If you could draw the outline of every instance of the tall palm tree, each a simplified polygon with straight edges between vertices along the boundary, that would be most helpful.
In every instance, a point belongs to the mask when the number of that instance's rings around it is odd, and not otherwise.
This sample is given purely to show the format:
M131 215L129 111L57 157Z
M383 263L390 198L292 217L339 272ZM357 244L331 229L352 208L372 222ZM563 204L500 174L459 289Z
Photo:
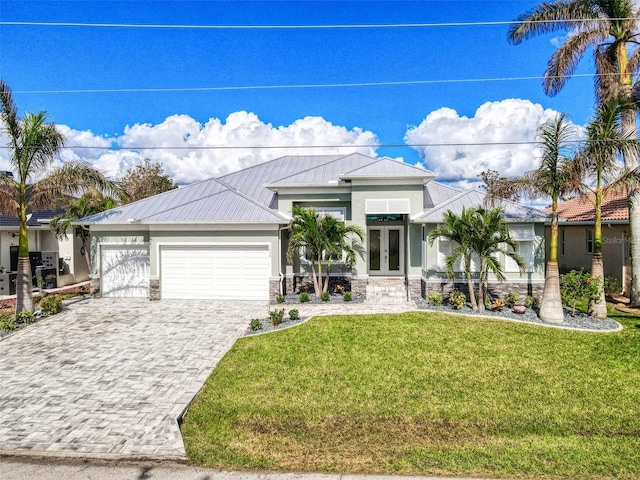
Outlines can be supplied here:
M31 271L28 253L27 216L30 209L50 207L66 196L84 193L93 189L109 193L115 192L115 186L100 173L85 162L69 162L54 166L57 156L64 143L64 139L52 123L47 123L47 114L42 111L36 114L26 113L23 118L19 118L17 108L8 85L0 78L0 100L2 104L2 123L9 135L9 162L16 175L15 179L5 175L0 176L0 208L3 212L16 215L19 221L18 269L16 279L16 313L26 310L33 312Z
M640 182L639 166L633 169L623 168L619 159L631 150L638 150L639 144L635 130L623 124L624 113L636 107L626 98L621 99L611 98L599 106L596 117L587 125L588 139L577 160L588 180L583 185L584 189L591 192L595 211L593 251L591 276L601 278L601 285L604 280L604 271L602 255L602 201L609 191L625 187L636 188ZM597 318L606 318L607 314L604 289L600 288L600 301L593 302L590 306L590 313Z
M555 95L563 88L567 80L574 72L587 49L593 47L596 69L596 96L602 101L612 97L631 97L634 79L640 68L640 49L637 49L638 21L640 10L634 9L634 0L556 0L542 3L517 18L508 31L508 41L517 44L535 35L561 30L569 31L570 35L551 57L544 75L543 86L547 94ZM628 196L631 242L631 255L633 275L631 287L631 305L640 306L640 189L633 187L628 189ZM630 171L638 166L638 149L629 149L624 156L625 167ZM623 124L628 131L637 132L635 111L629 110L623 114ZM629 45L634 47L630 52Z
M329 278L329 271L332 261L331 257L337 255L341 256L343 251L346 252L347 263L353 265L357 253L363 251L354 243L349 244L347 240L354 233L361 241L365 236L360 228L354 225L348 225L332 216L321 216L314 208L307 209L297 205L293 205L293 218L290 225L289 243L287 253L288 260L292 262L301 249L305 250L310 259L315 295L319 297L321 293L328 290ZM326 279L323 281L323 263L325 254L329 257L327 264Z
M442 225L431 231L428 238L431 245L440 237L445 237L453 242L451 252L446 259L446 270L447 274L451 279L455 279L455 267L457 263L463 266L468 288L472 309L477 311L478 307L474 290L474 284L471 271L472 257L471 233L472 223L471 218L472 210L463 207L460 217L450 210L444 213Z
M502 198L517 199L521 195L531 200L543 197L551 199L551 232L549 244L549 252L546 265L545 284L539 314L541 320L551 323L560 323L564 321L564 315L560 291L560 284L558 264L558 201L579 191L582 179L582 173L577 163L573 161L574 155L573 146L578 137L577 129L569 121L566 114L560 114L538 126L538 137L540 141L540 164L537 169L529 171L519 177L501 178L487 184L487 199Z
M92 192L77 198L72 197L66 198L61 202L65 211L51 218L50 227L58 239L68 238L67 231L73 230L74 236L80 239L82 243L81 252L85 259L89 273L91 269L90 247L88 243L90 236L89 230L84 225L80 225L73 223L78 220L85 217L108 210L117 206L119 202L115 199L110 197L106 197L97 192Z

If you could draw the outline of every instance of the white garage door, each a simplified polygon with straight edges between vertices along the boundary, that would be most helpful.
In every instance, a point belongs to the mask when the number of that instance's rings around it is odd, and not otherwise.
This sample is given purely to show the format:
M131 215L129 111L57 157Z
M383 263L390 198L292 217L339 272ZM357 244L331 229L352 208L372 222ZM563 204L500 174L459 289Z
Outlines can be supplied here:
M202 299L225 300L234 299L243 300L268 300L268 283L270 268L269 252L267 246L205 246L162 246L161 251L161 295L163 299Z
M149 250L147 246L103 246L101 250L101 293L103 297L148 297L149 293Z

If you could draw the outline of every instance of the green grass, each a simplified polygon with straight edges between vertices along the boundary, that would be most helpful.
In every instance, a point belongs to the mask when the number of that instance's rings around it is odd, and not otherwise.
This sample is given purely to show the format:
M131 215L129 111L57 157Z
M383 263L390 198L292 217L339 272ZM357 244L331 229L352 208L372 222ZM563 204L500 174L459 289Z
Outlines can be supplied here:
M317 318L299 327L257 337L242 338L220 362L187 414L182 429L188 455L197 463L230 470L258 469L267 470L577 479L640 478L640 318L622 314L614 317L626 326L624 331L604 334L561 330L514 323L441 314L415 312L401 315L337 316Z

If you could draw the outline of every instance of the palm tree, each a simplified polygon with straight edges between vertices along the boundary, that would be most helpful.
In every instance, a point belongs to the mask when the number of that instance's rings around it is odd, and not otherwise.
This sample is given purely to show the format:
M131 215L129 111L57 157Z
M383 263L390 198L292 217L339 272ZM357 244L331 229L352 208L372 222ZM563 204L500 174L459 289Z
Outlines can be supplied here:
M327 292L329 287L330 271L334 258L342 259L344 255L344 263L352 267L355 263L358 255L364 258L364 252L361 247L364 239L364 233L358 226L352 225L347 225L342 221L330 215L323 218L321 228L324 233L326 242L325 249L325 254L328 258L324 284L322 288L323 292ZM350 242L348 240L353 234L357 237Z
M517 264L521 272L524 272L524 262L522 258L516 251L516 243L511 237L501 208L487 210L481 206L463 210L460 216L450 211L446 213L443 226L430 233L429 238L431 243L440 236L445 236L455 241L456 245L446 260L448 276L454 276L454 264L462 258L464 262L469 291L473 308L482 312L485 308L485 298L488 286L488 277L491 272L501 281L505 280L504 270L499 258L502 255L512 258ZM479 281L476 302L470 270L472 258L477 261Z
M546 94L555 95L560 91L577 67L586 50L591 47L594 51L596 70L596 95L602 102L612 97L632 97L633 78L640 68L640 49L637 49L638 21L640 10L634 9L634 0L560 0L553 2L544 2L518 17L509 29L508 40L516 45L535 35L566 29L570 34L551 57L544 75L543 86ZM633 275L631 287L631 305L640 306L640 189L633 187L628 189L629 216L631 239L631 255ZM635 111L629 110L623 114L623 126L635 136L637 131ZM630 171L638 166L638 149L628 149L624 156L625 167ZM634 47L630 56L628 48L629 44Z
M57 215L51 219L50 226L58 239L68 238L67 231L73 230L74 236L80 239L82 243L81 252L85 259L87 264L88 271L91 271L91 264L90 249L88 243L90 235L89 230L85 226L73 223L82 218L114 208L118 205L118 201L113 198L104 196L97 192L92 192L77 198L70 197L63 200L62 204L64 208L64 212Z
M637 187L640 182L640 168L636 167L631 170L621 165L620 158L631 150L638 150L639 144L635 130L623 124L623 115L630 109L635 108L633 104L626 99L612 98L599 105L597 114L587 127L588 139L577 160L588 179L583 185L583 189L591 192L595 211L593 251L591 276L600 278L602 286L604 279L604 271L602 255L602 201L609 191L622 188L626 185L629 188ZM601 286L600 300L592 303L590 307L590 313L597 318L606 318L607 314L604 290Z
M485 300L488 289L488 276L492 272L500 282L505 280L504 270L499 258L500 254L513 259L519 267L520 273L524 273L524 261L521 255L516 252L517 244L511 237L501 208L494 208L488 211L483 207L476 207L472 213L471 236L473 254L477 255L479 266L478 309L482 312L485 308Z
M5 175L0 176L0 208L3 212L16 215L19 221L18 269L16 279L16 313L26 310L33 311L31 271L28 253L27 216L30 209L50 207L66 196L83 193L93 189L109 193L116 191L113 185L99 172L84 162L69 162L53 167L57 156L64 143L64 139L52 123L47 123L47 114L42 111L36 114L26 113L22 119L18 117L18 111L8 85L0 78L0 100L2 104L2 122L9 136L9 162L16 174L16 179Z
M571 147L578 137L577 129L569 121L566 114L560 114L537 127L541 151L540 164L536 170L530 171L519 177L501 178L487 183L487 198L506 198L517 200L521 195L531 200L543 197L551 199L551 231L548 256L546 266L545 284L539 314L541 320L551 323L560 323L564 321L564 315L561 297L558 263L558 201L580 190L582 178L581 171L573 160L574 154ZM483 172L483 179L488 176Z
M328 290L329 280L329 272L332 262L332 256L341 255L345 252L347 263L353 265L357 252L363 252L353 241L350 245L347 240L351 234L355 234L361 241L365 236L360 228L354 225L348 225L332 216L321 217L315 209L306 209L298 205L293 205L293 218L290 224L290 232L287 256L290 263L301 249L305 249L311 263L312 277L314 285L314 292L317 297ZM330 258L327 263L326 280L323 280L322 267L325 254Z
M463 207L460 217L451 211L444 212L443 224L430 232L428 239L431 245L440 237L445 237L454 243L451 253L446 257L446 270L447 274L451 279L455 279L455 266L459 261L464 268L464 270L473 311L478 309L471 270L472 257L471 236L471 220L472 210Z

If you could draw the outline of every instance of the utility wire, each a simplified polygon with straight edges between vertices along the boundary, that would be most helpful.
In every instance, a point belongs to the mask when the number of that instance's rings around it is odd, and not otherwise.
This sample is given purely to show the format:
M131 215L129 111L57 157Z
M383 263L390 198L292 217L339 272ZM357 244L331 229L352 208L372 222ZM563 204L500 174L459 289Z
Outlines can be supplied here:
M390 86L424 85L435 84L478 83L495 82L539 80L558 77L528 76L521 77L505 77L483 78L456 79L423 80L401 81L375 82L342 83L308 84L276 85L256 85L234 86L206 87L147 88L103 89L75 89L53 90L15 90L13 94L63 94L96 93L154 93L187 92L229 91L258 90L295 89L330 88L344 88ZM597 76L615 76L615 73L605 74L589 73L585 74L573 74L570 78L593 78Z
M522 22L512 21L451 22L439 23L408 23L386 24L344 24L322 25L210 25L156 24L114 23L53 22L4 21L0 21L0 25L11 26L72 27L109 28L165 29L189 29L232 30L272 30L317 29L381 29L404 28L429 28L452 27L487 26L496 26L517 24ZM553 23L567 23L568 25L603 21L607 22L614 21L639 20L635 17L628 18L584 19L566 20L562 19L554 20ZM532 21L527 23L534 24L551 23L547 21Z

